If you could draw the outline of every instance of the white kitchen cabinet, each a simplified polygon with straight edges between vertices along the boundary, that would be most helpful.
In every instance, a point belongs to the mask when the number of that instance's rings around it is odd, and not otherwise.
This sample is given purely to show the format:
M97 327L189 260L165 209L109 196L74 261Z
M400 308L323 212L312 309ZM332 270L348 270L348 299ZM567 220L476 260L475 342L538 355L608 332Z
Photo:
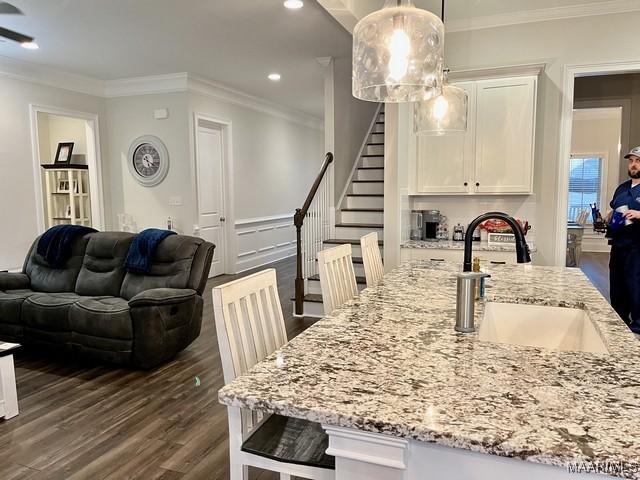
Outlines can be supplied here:
M464 250L460 249L403 248L401 250L401 262L413 260L421 260L442 261L463 264ZM482 265L501 264L517 264L517 259L515 251L493 251L473 250L473 257L479 257Z
M467 133L437 136L427 135L417 135L416 154L421 161L417 161L417 185L419 193L438 194L450 194L465 193L469 191L474 165L474 135L473 135L475 119L475 97L476 87L475 82L456 83L456 85L466 90L469 96L468 117L468 128Z
M409 182L411 194L424 195L514 194L532 194L535 130L537 75L523 75L510 77L494 78L452 83L465 89L469 95L468 127L466 133L440 136L415 135L415 180Z
M532 77L515 78L477 81L475 172L475 192L482 193L529 194L532 189L533 145L535 122L536 78Z

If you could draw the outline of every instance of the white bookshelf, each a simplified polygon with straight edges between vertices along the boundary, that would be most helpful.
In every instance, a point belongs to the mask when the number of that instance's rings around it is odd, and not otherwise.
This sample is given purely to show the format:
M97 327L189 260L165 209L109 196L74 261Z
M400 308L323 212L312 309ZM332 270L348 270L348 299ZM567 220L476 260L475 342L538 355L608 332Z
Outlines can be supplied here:
M88 167L80 164L65 166L61 166L53 164L43 165L45 179L45 201L47 224L47 228L61 224L92 226L89 186Z

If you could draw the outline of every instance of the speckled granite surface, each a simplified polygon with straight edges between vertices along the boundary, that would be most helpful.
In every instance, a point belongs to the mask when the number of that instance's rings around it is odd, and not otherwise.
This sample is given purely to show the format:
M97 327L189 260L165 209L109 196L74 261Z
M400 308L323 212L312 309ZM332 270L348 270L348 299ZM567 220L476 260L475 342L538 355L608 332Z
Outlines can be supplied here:
M448 446L564 467L576 461L624 462L624 477L640 479L640 344L580 270L549 267L500 266L487 269L492 275L487 291L488 300L581 307L587 311L610 351L610 355L545 350L539 348L480 342L475 334L459 334L453 330L455 311L455 274L461 266L427 261L407 263L386 275L381 286L363 291L360 296L302 333L280 351L285 361L276 363L276 353L219 392L219 399L225 404L273 412L320 422L441 444ZM477 308L478 326L483 308Z
M435 249L458 250L464 249L464 242L449 240L409 240L401 245L401 248L416 249ZM473 251L511 251L515 252L515 244L492 244L490 245L486 242L473 242ZM529 248L531 252L535 252L536 250L535 244L528 242Z

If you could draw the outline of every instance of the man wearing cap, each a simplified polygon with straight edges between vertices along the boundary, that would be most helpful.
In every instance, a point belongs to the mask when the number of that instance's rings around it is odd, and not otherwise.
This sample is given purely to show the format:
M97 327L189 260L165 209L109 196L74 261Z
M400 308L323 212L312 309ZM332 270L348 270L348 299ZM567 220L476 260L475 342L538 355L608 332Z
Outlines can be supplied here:
M617 187L610 204L613 211L609 215L609 219L614 211L621 212L627 221L625 225L611 232L610 277L610 294L612 306L634 333L640 334L640 146L634 148L624 157L628 162L628 173L630 180L626 181Z

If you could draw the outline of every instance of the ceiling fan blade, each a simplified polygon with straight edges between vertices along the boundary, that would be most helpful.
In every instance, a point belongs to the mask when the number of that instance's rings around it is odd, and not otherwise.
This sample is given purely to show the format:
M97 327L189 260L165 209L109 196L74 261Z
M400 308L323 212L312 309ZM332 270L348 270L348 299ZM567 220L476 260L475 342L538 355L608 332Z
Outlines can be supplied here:
M0 27L0 36L19 43L26 43L33 42L34 38L14 31Z
M16 14L23 15L23 12L19 9L13 5L7 2L1 2L0 0L0 14Z

